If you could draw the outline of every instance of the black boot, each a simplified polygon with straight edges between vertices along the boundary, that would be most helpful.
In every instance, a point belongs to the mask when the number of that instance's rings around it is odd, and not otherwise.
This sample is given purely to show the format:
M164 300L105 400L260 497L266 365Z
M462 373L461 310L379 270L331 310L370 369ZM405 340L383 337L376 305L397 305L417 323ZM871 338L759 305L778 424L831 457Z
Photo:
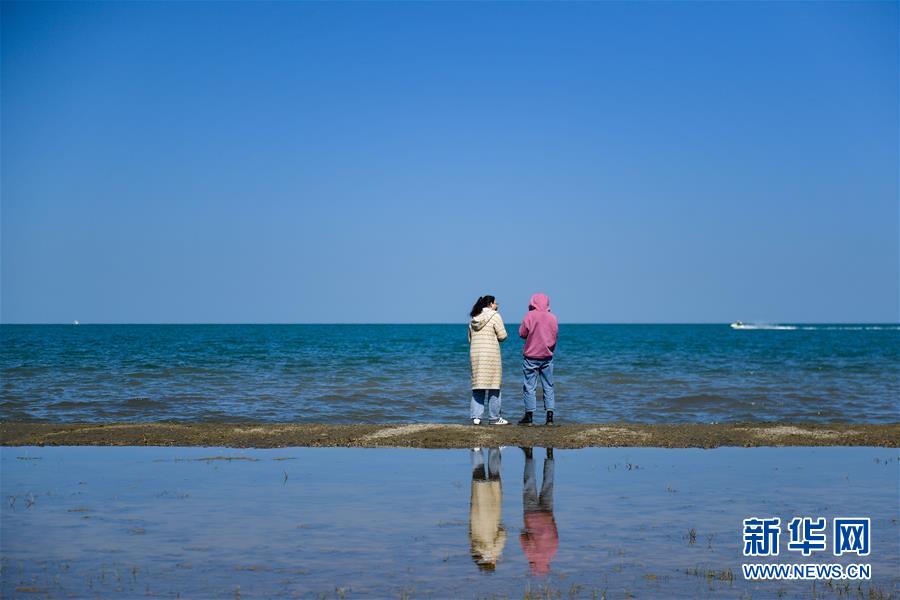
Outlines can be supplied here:
M518 421L518 425L522 425L529 426L533 425L533 411L527 411L522 419Z
M553 411L549 409L546 413L546 418L545 425L550 426L554 425L554 420Z

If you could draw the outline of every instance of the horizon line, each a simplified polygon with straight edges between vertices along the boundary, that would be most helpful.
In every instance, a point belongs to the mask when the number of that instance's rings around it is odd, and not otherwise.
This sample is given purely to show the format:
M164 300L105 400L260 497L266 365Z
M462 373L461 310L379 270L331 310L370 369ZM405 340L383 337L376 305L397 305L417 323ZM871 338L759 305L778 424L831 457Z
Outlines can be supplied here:
M174 325L178 326L189 325L465 325L468 321L440 322L436 321L420 322L360 321L330 322L257 322L231 321L215 322L168 322L146 321L124 322L95 322L68 321L64 322L0 322L0 326L9 325L79 325ZM733 321L610 321L606 322L596 321L561 321L560 325L730 325ZM900 320L896 321L746 321L751 325L778 325L782 324L795 325L900 325ZM507 321L512 324L520 321Z

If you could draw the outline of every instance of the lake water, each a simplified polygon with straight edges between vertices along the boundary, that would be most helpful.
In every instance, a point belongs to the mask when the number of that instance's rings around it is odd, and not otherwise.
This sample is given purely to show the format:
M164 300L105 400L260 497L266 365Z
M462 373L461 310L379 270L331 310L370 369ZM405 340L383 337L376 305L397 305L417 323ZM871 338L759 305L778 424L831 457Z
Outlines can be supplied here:
M0 325L0 418L7 420L80 421L230 421L241 420L341 423L405 422L457 423L468 417L469 371L466 325ZM879 423L900 421L900 328L896 325L797 325L790 329L733 330L727 325L562 325L555 363L558 421L563 422L727 422L754 420L827 422L836 420ZM521 413L521 342L515 324L509 324L510 339L502 345L504 413L513 418Z
M368 598L483 598L488 597L635 598L868 598L870 593L897 594L900 578L900 527L898 523L898 450L878 448L741 448L697 449L613 448L570 450L533 449L531 461L521 448L453 450L294 448L271 450L135 447L5 447L0 450L2 481L0 593L3 597ZM784 525L778 562L872 564L871 582L752 582L742 576L742 520L751 516L779 517ZM871 554L863 559L831 555L831 547L808 558L787 549L787 522L794 516L827 517L871 517Z

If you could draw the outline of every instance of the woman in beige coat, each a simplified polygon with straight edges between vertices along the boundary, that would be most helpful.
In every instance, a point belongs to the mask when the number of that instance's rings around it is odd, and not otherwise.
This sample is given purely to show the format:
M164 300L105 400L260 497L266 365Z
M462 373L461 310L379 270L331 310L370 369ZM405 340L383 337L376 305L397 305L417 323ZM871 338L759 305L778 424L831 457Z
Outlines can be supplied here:
M470 554L481 571L494 571L507 541L507 534L501 523L502 499L502 489L500 477L500 463L501 457L500 448L472 448L471 455L473 469L470 500L469 530Z
M501 400L502 360L499 343L507 339L507 334L494 297L488 295L478 298L470 313L471 319L468 328L468 337L470 345L470 353L472 398L470 405L470 417L475 425L481 424L486 402L488 406L488 419L491 424L504 425L508 423L501 415Z

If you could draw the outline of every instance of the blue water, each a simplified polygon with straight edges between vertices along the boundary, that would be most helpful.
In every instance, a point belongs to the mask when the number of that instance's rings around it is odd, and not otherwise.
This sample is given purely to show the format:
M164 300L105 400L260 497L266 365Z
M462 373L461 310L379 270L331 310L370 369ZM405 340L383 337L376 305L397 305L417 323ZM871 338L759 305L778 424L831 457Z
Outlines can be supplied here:
M1 419L48 421L228 421L243 420L309 422L459 422L467 417L469 386L468 348L465 325L1 325L0 368L2 375ZM892 325L799 325L792 329L733 330L727 325L563 325L556 357L557 409L559 422L730 422L752 420L891 422L900 421L900 326ZM521 412L521 341L515 336L516 324L507 325L512 337L502 346L504 361L503 395L505 415L514 416Z
M611 448L556 451L551 461L542 447L533 449L532 463L548 529L530 520L525 481L529 460L520 448L495 449L495 482L486 482L472 450L297 448L242 450L223 448L5 448L0 449L3 498L0 507L0 596L54 598L376 598L763 598L808 599L886 598L900 590L900 527L898 523L898 452L883 448L739 448L701 449ZM833 536L827 533L826 548L807 557L788 548L790 519L803 516L826 518L829 528L836 517L870 517L870 555L833 555ZM749 581L742 578L741 563L871 564L871 581ZM779 517L782 523L778 557L743 558L742 520L749 517ZM483 540L493 543L493 568L484 570ZM486 485L497 490L494 495L475 493ZM546 569L529 560L541 557Z

